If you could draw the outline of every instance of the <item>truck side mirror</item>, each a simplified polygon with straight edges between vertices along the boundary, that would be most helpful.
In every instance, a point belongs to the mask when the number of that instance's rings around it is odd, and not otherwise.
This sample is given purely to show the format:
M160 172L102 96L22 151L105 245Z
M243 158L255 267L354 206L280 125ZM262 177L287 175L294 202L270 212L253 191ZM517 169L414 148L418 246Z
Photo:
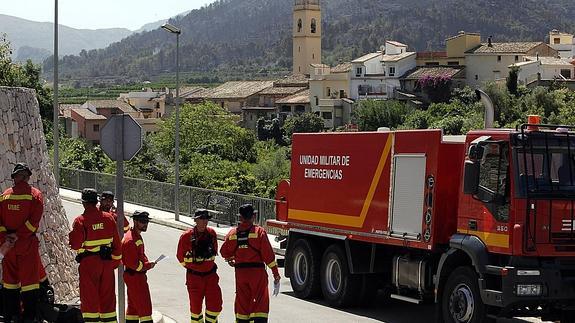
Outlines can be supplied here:
M475 195L478 193L479 182L480 166L480 162L478 161L466 160L464 167L464 194L468 194Z

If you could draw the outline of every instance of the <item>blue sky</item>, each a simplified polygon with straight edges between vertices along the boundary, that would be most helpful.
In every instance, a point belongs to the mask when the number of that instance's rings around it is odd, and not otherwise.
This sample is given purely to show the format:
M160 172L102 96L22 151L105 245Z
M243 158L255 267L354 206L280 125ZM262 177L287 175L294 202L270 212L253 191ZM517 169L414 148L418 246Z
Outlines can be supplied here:
M189 10L196 9L214 1L212 0L162 0L158 1L146 0L58 0L59 8L59 23L74 28L93 29L119 27L135 30L147 23L167 18ZM1 0L0 13L35 21L50 22L54 21L54 0Z

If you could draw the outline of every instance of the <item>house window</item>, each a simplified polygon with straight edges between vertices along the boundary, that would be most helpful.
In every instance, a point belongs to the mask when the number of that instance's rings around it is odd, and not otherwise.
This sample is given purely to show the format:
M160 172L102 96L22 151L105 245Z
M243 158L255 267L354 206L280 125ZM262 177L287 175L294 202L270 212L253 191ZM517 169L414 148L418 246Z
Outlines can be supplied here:
M426 61L425 66L438 66L440 65L439 62L427 62Z
M302 27L303 23L302 25L302 21L303 20L299 19L297 25L297 31L300 32L301 32Z
M315 18L312 18L311 23L311 33L316 33L316 22Z
M391 77L395 76L395 67L389 67L389 76Z
M500 71L495 71L493 72L494 74L494 79L497 80L501 79L501 75Z
M478 80L478 75L475 75L475 80Z
M316 54L312 53L312 59L315 59L315 55Z
M289 106L285 106L285 105L281 107L281 112L286 113L291 113L291 107Z
M356 77L361 77L362 73L362 68L360 67L358 68L356 68Z
M554 44L560 44L561 42L560 43L560 38L554 38Z
M517 55L516 54L514 58L515 62L518 62L519 60L519 56Z
M571 70L569 69L561 69L560 74L567 79L571 79L572 75L571 74Z
M301 52L301 48L302 47L298 46L298 52Z
M457 61L448 61L447 65L454 66L458 66L459 64L459 62Z
M346 94L344 90L340 90L339 93L339 97L341 98L345 98L346 96Z
M332 112L322 112L321 116L322 116L323 119L327 120L331 120L332 118Z
M295 108L295 112L298 113L304 113L305 111L305 106L299 105L298 104Z
M331 89L332 88L328 87L326 89L326 96L329 97L331 96Z
M318 96L315 96L315 104L316 106L319 105L319 100Z
M497 57L497 61L500 62L502 58L501 55L498 55Z
M94 124L93 127L93 131L95 132L99 132L99 124Z

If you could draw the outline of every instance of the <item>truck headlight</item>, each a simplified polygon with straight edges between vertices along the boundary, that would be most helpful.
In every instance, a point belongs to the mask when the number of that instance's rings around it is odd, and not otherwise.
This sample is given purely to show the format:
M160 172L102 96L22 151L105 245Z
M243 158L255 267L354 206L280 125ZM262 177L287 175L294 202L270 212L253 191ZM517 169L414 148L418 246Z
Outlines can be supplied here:
M516 292L517 296L541 296L542 294L542 289L543 289L541 284L518 284L516 287Z

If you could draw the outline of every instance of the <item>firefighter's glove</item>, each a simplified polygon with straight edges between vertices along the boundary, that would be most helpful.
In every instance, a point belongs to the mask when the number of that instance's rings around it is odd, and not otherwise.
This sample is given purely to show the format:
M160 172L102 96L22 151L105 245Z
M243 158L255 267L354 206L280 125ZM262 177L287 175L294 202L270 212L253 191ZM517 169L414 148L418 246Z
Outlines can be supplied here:
M279 294L280 290L280 281L279 279L274 281L273 294L272 292L273 296L277 296Z

